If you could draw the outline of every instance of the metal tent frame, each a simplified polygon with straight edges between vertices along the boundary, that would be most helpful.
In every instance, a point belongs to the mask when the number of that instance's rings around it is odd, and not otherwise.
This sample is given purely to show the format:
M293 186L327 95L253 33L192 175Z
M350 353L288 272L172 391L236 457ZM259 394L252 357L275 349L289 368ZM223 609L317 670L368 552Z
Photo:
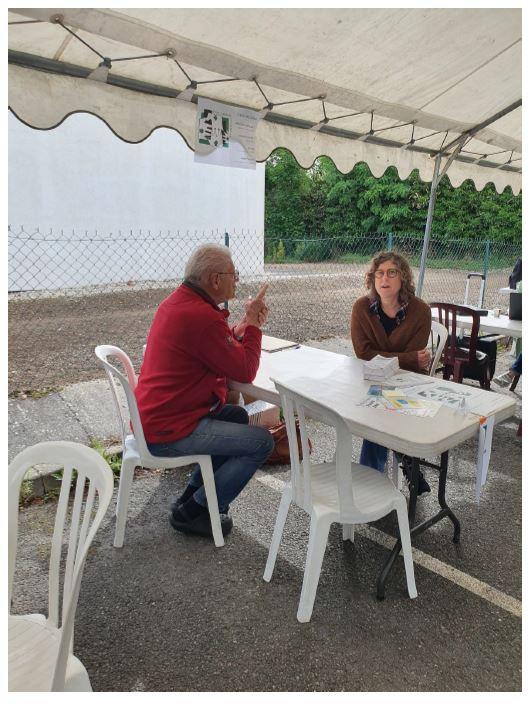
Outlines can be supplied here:
M522 99L508 106L494 115L464 133L446 146L443 151L438 152L436 156L431 187L423 244L420 266L416 291L418 296L421 296L424 280L428 252L438 186L440 181L447 172L453 160L457 158L466 142L476 133L483 128L511 112L522 105ZM443 155L448 153L452 150L442 170L440 171L441 163Z

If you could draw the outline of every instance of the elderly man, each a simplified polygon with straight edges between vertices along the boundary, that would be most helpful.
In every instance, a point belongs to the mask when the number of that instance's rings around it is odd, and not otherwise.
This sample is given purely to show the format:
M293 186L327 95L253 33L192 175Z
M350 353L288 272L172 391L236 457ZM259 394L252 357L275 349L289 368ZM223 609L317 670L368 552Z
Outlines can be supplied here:
M183 283L159 305L149 332L145 354L135 394L149 451L156 456L211 454L220 511L222 532L225 536L232 529L232 520L228 513L229 504L235 499L274 448L273 439L266 429L249 425L246 410L238 405L227 404L227 377L242 382L252 382L258 370L261 350L261 327L266 321L268 310L264 300L266 284L256 297L247 303L245 315L240 323L230 329L227 323L229 312L217 305L234 297L238 278L229 249L221 245L206 244L195 250L187 264ZM211 536L212 532L201 474L197 466L182 496L173 504L169 520L175 529L184 533Z

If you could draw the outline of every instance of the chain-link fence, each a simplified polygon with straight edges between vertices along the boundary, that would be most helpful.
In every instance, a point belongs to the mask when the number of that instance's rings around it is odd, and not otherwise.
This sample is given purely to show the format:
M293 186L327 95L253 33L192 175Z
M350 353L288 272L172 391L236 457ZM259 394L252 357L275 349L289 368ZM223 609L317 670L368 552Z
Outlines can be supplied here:
M81 233L9 227L9 394L45 390L102 376L93 352L96 344L113 343L127 351L138 369L142 347L157 305L180 283L186 261L197 246L208 241L230 245L240 276L237 297L230 305L234 322L242 315L245 300L265 281L270 282L267 298L271 314L265 330L271 335L302 341L337 336L349 336L349 318L353 301L364 293L364 274L372 254L382 249L395 248L407 256L417 277L422 247L422 235L358 234L335 238L294 239L287 236L270 238L256 232L149 232ZM521 250L521 245L482 241L431 241L422 298L462 303L468 271L487 273L484 306L506 308L509 300L498 290L508 284L508 276ZM479 288L478 280L470 290L469 303L478 304Z

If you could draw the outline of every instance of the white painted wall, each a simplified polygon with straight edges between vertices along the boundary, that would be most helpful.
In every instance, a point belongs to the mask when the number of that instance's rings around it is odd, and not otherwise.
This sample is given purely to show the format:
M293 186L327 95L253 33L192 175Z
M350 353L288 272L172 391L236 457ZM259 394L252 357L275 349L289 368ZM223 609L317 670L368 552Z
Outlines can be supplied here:
M159 281L181 277L188 255L199 242L223 241L223 236L211 234L229 232L237 268L244 274L263 272L264 189L265 165L257 164L256 171L195 164L192 153L178 133L165 128L158 129L143 143L129 144L117 138L102 121L92 115L73 115L55 130L41 131L28 128L9 113L9 188L10 258L9 290L51 289L118 282L149 280ZM22 226L31 239L18 235Z

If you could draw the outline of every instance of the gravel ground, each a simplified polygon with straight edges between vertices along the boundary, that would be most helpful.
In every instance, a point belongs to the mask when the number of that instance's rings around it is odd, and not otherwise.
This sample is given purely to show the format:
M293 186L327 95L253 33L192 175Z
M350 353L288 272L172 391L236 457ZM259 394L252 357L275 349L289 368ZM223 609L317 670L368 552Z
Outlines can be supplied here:
M119 291L100 292L81 297L20 295L11 295L9 303L9 395L60 388L67 384L104 377L93 353L95 345L104 343L117 345L129 353L135 367L139 368L142 348L157 305L171 292L172 288L143 288L142 283L131 283L131 287L115 287ZM232 319L237 320L241 315L246 298L257 291L260 281L270 281L267 299L272 314L264 332L280 337L302 341L309 339L321 340L335 336L349 336L349 320L352 302L364 293L363 279L366 265L268 265L265 276L239 283L238 298L231 303ZM462 270L428 270L423 296L426 301L442 300L457 301L463 299L466 273ZM489 307L507 307L508 301L497 290L508 282L508 269L489 272L485 303ZM473 292L473 304L478 293Z

